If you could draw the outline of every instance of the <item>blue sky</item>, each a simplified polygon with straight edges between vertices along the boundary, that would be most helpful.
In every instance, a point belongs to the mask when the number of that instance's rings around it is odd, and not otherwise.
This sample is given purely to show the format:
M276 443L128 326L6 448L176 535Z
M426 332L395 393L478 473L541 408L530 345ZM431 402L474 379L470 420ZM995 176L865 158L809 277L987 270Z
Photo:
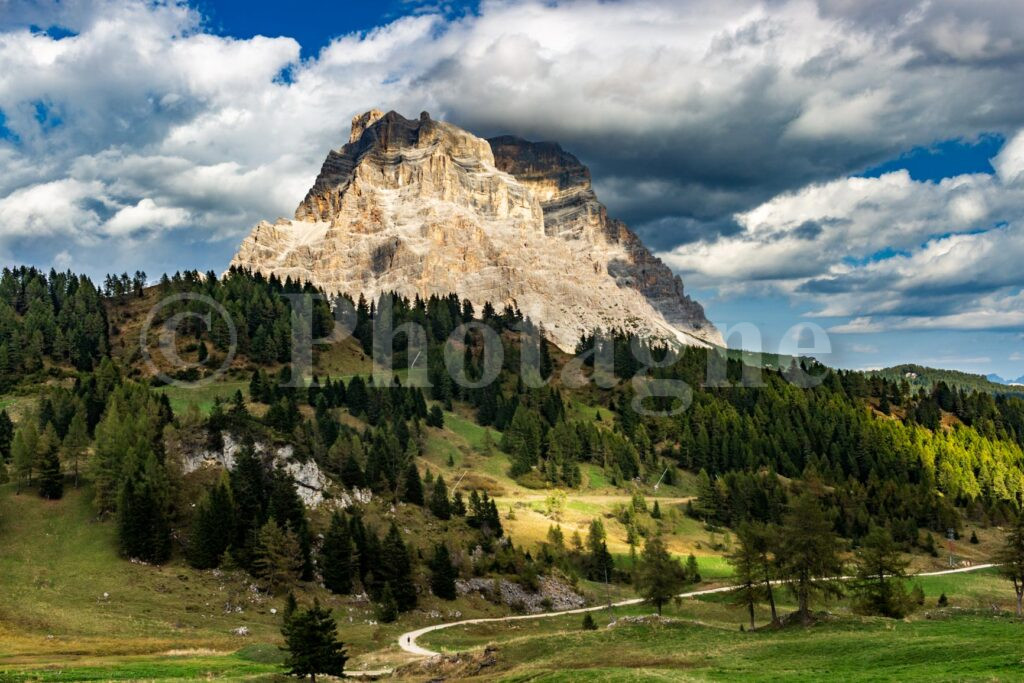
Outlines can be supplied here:
M290 214L316 174L327 150L347 140L350 117L374 106L414 116L423 109L484 136L505 133L560 142L590 166L598 196L677 272L717 324L758 323L770 351L793 325L810 322L829 332L832 364L860 368L912 361L1016 378L1024 373L1024 100L1024 9L1015 4L906 0L882 4L787 0L617 0L335 3L170 2L9 0L0 20L0 238L0 255L7 262L74 268L99 276L108 270L222 269L255 222Z

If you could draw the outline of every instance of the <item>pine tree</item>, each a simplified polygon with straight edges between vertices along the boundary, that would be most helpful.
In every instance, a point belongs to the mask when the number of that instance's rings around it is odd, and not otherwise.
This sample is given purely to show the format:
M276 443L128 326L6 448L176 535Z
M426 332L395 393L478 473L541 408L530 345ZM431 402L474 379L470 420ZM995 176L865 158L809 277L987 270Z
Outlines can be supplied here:
M456 596L456 590L455 581L457 574L447 547L442 543L435 546L435 550L429 566L431 571L431 590L436 596L445 600L454 600Z
M586 612L584 615L581 626L583 630L597 630L597 625L590 612Z
M348 523L337 510L332 516L330 525L324 537L320 555L320 561L321 573L325 587L333 593L345 595L351 593L353 587L352 544Z
M677 595L686 582L685 571L669 553L662 538L658 535L648 539L641 555L634 582L637 590L647 601L655 605L660 616L663 605Z
M304 679L307 675L315 683L317 674L325 674L338 677L343 676L345 664L348 658L345 652L343 644L338 638L336 623L329 609L321 607L319 601L315 600L313 606L307 610L297 610L284 621L281 632L285 639L285 650L289 653L284 663L289 674Z
M414 462L410 461L405 473L402 489L402 501L420 506L424 505L424 495L422 482L420 478L419 471Z
M662 515L659 504L659 503L656 499L651 511L651 518L657 520L661 519Z
M438 519L445 520L450 519L451 514L451 510L447 487L442 476L439 474L435 480L434 486L430 500L430 510Z
M38 467L39 475L39 496L55 501L63 496L64 483L59 454L60 442L51 422L46 428L39 442Z

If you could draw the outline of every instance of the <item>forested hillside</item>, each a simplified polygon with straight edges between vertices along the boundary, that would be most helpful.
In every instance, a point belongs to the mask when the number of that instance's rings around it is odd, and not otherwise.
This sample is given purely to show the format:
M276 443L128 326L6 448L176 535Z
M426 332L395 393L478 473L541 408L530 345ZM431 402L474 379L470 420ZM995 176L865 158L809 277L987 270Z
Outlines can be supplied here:
M149 288L112 276L101 293L85 277L20 269L0 277L0 353L7 390L0 415L0 476L10 480L3 494L56 499L83 487L92 516L113 531L121 560L231 573L278 600L294 592L361 606L376 624L413 620L484 587L473 579L514 584L526 592L509 608L529 611L529 600L556 585L580 602L610 590L636 591L659 607L681 588L723 571L723 556L763 542L763 557L798 558L797 536L835 562L818 566L820 577L842 572L851 550L891 545L892 552L928 563L945 535L981 531L986 549L996 542L985 530L1016 521L1024 492L1024 399L938 384L915 390L904 380L832 370L810 361L761 372L755 386L742 386L750 370L736 359L723 361L730 386L704 387L709 362L723 362L716 353L689 347L676 352L618 331L582 337L574 360L541 339L540 331L514 307L475 309L453 296L389 302L322 298L299 310L284 295L317 294L311 287L234 270L223 276L178 273ZM409 333L390 337L394 381L382 386L373 381L374 324L383 305L393 312L393 329L412 322L425 329L425 349L408 353ZM140 329L156 304L173 296L154 322L177 321L176 353L188 368L149 362L160 341L140 350ZM295 325L321 340L347 326L352 335L314 346L310 376L294 378L290 366ZM795 559L765 569L783 581L810 571ZM213 302L231 315L234 332L215 314L203 323ZM0 520L0 546L12 542L10 527ZM657 392L659 386L686 386L686 392ZM174 385L206 379L212 383L194 388ZM465 323L470 333L447 341ZM351 311L336 322L331 309ZM817 533L800 525L818 519ZM410 380L422 371L427 387Z

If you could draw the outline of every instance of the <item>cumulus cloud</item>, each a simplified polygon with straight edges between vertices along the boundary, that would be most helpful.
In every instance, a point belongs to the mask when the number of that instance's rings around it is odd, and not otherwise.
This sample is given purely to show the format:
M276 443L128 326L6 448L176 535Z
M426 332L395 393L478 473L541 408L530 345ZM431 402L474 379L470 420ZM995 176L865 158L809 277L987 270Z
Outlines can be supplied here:
M598 193L651 243L671 252L674 265L726 290L752 278L793 292L852 282L873 248L911 257L923 244L989 221L1012 221L1013 201L998 190L1015 184L1024 166L1024 141L1013 141L997 161L998 178L966 177L927 189L899 174L869 181L837 180L916 145L988 131L1010 133L1024 125L1024 102L1018 95L1024 60L1022 14L1015 2L798 0L484 1L478 12L454 20L427 12L399 19L365 34L343 36L306 61L292 38L236 39L205 33L201 16L187 4L99 0L56 3L10 0L0 18L0 165L0 253L30 253L49 260L71 241L77 244L76 263L88 264L89 248L108 259L111 248L159 267L224 266L241 236L258 220L289 214L310 184L328 148L344 143L351 116L376 105L414 115L424 109L482 134L513 133L536 139L556 139L591 165ZM63 26L71 35L57 38L29 26ZM906 207L913 216L888 225Z
M742 229L733 235L681 245L663 256L699 284L737 287L752 280L768 281L774 288L816 303L812 316L852 318L829 329L838 333L864 333L895 329L1011 329L1024 325L1023 275L1019 265L1024 259L1024 175L1020 174L1024 131L1011 138L992 162L997 173L961 175L936 182L914 181L905 170L872 178L848 177L811 185L776 197L736 217Z

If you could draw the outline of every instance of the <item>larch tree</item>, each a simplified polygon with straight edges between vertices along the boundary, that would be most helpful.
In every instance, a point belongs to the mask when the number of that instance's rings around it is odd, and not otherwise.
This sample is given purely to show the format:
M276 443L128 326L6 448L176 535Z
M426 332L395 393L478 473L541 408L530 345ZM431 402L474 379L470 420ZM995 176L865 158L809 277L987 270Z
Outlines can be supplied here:
M731 552L727 555L727 559L734 571L734 580L735 588L732 592L734 602L746 608L748 612L751 631L756 628L755 619L755 609L757 604L763 597L763 586L761 576L761 560L753 530L748 524L743 524L736 531L736 543Z
M785 516L779 535L780 541L778 555L781 575L798 601L798 614L805 625L811 622L810 601L813 594L836 595L842 594L838 580L843 568L839 555L840 545L832 524L816 498L810 492L798 496Z
M1024 513L1021 513L1007 535L1003 545L996 555L995 560L999 565L1000 574L1012 583L1016 597L1016 615L1020 617L1024 616Z
M648 539L642 552L634 581L637 590L645 599L656 607L659 615L661 615L663 606L678 594L686 583L685 571L678 561L671 556L662 538L659 534Z
M265 523L258 533L253 566L253 574L263 581L271 593L277 593L283 588L294 584L301 576L303 561L299 542L294 532L290 529L282 529L273 518Z
M909 599L904 584L908 561L903 559L902 555L890 532L882 527L873 527L861 541L860 547L854 552L855 576L854 586L857 593L857 606L861 612L895 618L903 618L909 609Z
M39 476L39 496L55 501L63 496L64 488L64 481L60 458L60 441L51 422L46 428L39 442L37 459Z

